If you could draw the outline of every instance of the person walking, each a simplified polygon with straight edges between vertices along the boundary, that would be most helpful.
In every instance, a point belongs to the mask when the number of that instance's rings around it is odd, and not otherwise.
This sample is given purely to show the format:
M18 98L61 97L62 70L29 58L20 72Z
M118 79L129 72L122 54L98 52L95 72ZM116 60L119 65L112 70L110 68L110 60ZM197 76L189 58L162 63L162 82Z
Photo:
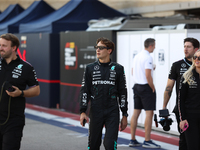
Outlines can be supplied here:
M111 61L110 56L114 50L115 46L113 42L106 38L102 37L102 38L97 39L95 48L98 61L87 65L83 77L82 85L80 93L80 124L84 127L84 120L88 120L86 112L88 106L88 102L91 101L90 113L89 115L90 119L89 126L88 150L99 150L101 145L102 137L102 130L105 125L106 131L103 144L106 150L113 150L117 149L117 142L119 126L119 104L122 112L122 117L120 125L120 131L122 131L126 128L127 124L127 116L128 118L127 109L128 111L127 103L128 105L127 98L127 90L124 70L123 66L117 63Z
M19 150L20 148L21 139L23 134L23 128L25 124L25 117L24 113L25 107L25 97L29 97L38 96L40 93L40 88L39 84L37 80L36 73L33 67L29 63L22 60L17 54L17 50L20 44L18 38L12 34L8 33L0 36L0 56L1 54L0 63L0 92L1 90L0 97L0 150ZM28 86L31 88L26 89L26 86Z
M200 148L200 142L199 144L200 138L200 98L199 100L200 94L200 66L200 49L194 54L192 64L188 70L183 75L180 81L179 91L178 100L178 105L180 117L180 127L182 133L183 131L186 140L187 146L187 150L199 150Z

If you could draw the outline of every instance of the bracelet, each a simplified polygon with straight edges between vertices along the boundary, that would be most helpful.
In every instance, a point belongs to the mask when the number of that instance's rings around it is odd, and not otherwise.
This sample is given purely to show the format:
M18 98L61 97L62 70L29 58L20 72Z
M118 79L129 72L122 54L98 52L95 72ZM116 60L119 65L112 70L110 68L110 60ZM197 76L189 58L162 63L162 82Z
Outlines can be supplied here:
M123 115L123 116L128 117L128 114L126 113L124 114Z
M24 95L23 89L22 91L21 89L22 93L21 92L20 97L23 97Z

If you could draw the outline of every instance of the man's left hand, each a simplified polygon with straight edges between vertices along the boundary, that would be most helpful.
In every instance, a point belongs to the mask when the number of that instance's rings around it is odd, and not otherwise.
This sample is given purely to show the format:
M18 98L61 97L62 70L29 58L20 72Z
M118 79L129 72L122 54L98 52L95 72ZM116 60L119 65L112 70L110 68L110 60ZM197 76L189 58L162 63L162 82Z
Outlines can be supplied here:
M21 95L21 90L19 90L19 88L15 86L11 86L16 90L12 92L9 92L7 89L6 92L7 94L12 97L16 97Z
M127 117L125 116L123 116L122 120L121 118L120 131L123 131L127 126Z

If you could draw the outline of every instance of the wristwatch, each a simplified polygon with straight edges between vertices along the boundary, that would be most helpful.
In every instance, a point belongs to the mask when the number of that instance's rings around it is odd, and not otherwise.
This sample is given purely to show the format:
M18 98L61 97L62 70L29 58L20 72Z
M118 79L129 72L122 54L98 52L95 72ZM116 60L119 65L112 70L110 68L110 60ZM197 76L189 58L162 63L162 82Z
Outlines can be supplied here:
M20 97L23 97L24 95L23 89L22 91L21 89L22 93L21 92Z
M123 116L128 117L128 114L126 113L124 114L123 115Z

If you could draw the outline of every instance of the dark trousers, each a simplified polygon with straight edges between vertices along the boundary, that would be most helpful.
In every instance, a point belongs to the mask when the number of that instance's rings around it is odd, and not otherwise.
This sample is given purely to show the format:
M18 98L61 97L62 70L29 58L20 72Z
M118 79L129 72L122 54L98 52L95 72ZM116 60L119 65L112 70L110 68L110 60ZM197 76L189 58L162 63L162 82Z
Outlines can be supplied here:
M187 114L187 118L188 118L187 120L189 124L189 126L187 130L185 132L185 136L187 144L187 146L188 150L200 150L200 114L196 113L198 114L194 113L195 114L190 113L192 114Z
M24 124L24 120L16 119L9 119L7 123L5 125L1 125L0 128L0 150L19 150L20 148L20 146L22 135Z
M98 109L94 110L93 111L91 107L90 113L90 117L89 134L88 149L91 150L100 150L100 146L102 141L102 130L105 125L105 127L106 131L103 144L104 144L105 150L113 150L117 149L117 142L119 126L119 109L115 107L116 108L112 109L111 108L106 110L98 111Z
M180 131L180 127L179 126L180 122L180 118L179 113L177 110L176 112L174 112L176 116L177 123L177 127L180 134L179 137L179 150L187 150L187 145L185 135L184 131L182 134Z

